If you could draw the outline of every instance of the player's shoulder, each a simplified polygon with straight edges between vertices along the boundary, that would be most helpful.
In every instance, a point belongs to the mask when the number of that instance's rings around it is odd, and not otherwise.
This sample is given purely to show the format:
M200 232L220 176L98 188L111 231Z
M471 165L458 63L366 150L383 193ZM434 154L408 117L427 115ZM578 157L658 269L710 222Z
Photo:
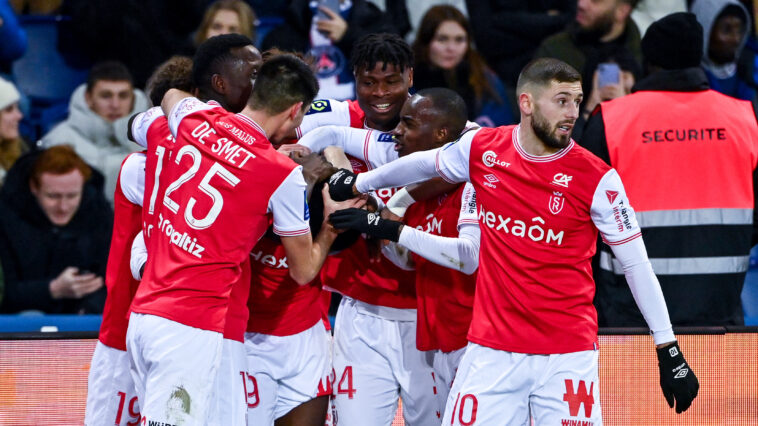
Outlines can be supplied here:
M581 146L572 140L572 144L571 151L566 158L577 163L577 167L585 168L588 173L597 174L601 176L608 172L611 168L606 162L587 149Z

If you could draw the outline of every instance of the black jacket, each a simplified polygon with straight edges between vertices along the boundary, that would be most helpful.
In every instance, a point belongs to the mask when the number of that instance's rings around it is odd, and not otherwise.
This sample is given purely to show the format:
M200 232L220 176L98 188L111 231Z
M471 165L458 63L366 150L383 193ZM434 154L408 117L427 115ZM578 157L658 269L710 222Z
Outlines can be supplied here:
M673 326L708 326L741 325L743 321L740 297L746 273L734 271L704 274L700 273L658 275ZM660 225L641 228L649 258L654 261L658 259L734 256L747 256L755 238L758 210L754 208L753 224L710 223L669 226ZM624 276L618 271L603 267L599 259L603 256L612 258L610 248L601 242L593 267L597 290L595 301L600 326L623 327L645 327L645 322L633 298ZM631 91L697 92L709 89L707 79L702 69L698 67L678 70L659 71L638 82ZM590 118L579 143L612 166L607 143L605 126L601 107L596 109ZM752 172L754 200L758 200L758 173ZM657 178L656 169L645 170L653 181ZM706 107L718 110L717 106L710 105ZM661 182L663 192L665 183Z
M373 4L365 0L353 0L349 19L347 21L348 27L342 39L335 44L349 60L354 45L364 36L372 33L389 32L401 35L408 27L406 15L404 22L401 18L398 22L388 13L382 12ZM262 50L267 50L274 47L287 51L294 51L306 53L310 50L310 39L309 35L313 14L309 6L310 0L293 0L288 9L283 24L269 32L262 42Z
M62 227L55 226L47 218L29 189L29 177L32 165L39 154L38 150L21 157L10 170L0 193L0 257L5 280L5 292L0 310L10 313L26 310L39 310L49 313L102 313L106 294L105 287L81 299L53 299L49 291L49 283L67 267L72 266L95 273L104 278L113 223L113 211L103 195L103 176L96 170L85 185L80 207L70 223Z

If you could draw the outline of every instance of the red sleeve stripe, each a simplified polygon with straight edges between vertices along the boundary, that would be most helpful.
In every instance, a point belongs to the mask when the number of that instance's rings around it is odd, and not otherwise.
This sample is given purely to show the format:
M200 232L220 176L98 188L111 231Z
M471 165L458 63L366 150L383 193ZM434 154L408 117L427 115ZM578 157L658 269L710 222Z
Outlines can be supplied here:
M309 233L310 233L310 228L300 229L302 230L288 231L284 231L278 230L275 226L273 230L275 232L274 233L280 236L296 236L305 235Z
M603 240L606 244L611 245L620 245L628 242L637 238L641 236L641 232L637 233L617 242L612 242L608 241L604 236Z
M302 138L303 134L300 126L298 126L295 130L297 140L298 139Z
M367 133L364 140L364 145L363 150L364 162L366 163L367 169L368 170L372 170L373 168L370 163L368 155L369 151L369 142L370 142L373 131L372 130L368 132Z
M478 220L470 219L463 219L458 221L458 225L463 224L478 224Z

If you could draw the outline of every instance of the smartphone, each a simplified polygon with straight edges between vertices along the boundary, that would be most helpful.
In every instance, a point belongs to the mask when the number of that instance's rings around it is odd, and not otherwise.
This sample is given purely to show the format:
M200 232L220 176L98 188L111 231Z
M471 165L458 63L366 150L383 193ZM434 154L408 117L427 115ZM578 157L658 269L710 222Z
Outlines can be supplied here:
M318 6L323 6L328 8L339 15L340 9L340 0L318 0ZM321 19L326 20L330 19L328 15L327 15L319 9L317 11L317 19Z
M598 87L603 87L608 85L620 83L620 69L617 63L599 63L598 66Z

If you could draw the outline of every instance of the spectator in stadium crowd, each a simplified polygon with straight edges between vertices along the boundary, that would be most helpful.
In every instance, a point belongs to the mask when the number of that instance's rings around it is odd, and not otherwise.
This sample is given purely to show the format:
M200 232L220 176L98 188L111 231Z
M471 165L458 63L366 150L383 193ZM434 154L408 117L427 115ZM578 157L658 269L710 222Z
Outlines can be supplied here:
M642 76L642 68L628 50L623 49L619 51L611 53L607 56L596 56L588 62L584 73L582 77L584 81L591 83L588 96L581 105L581 113L574 126L572 136L576 141L581 139L583 130L592 112L600 102L611 100L630 94L634 83ZM601 78L598 69L599 63L610 64L618 67L617 80L611 81Z
M687 10L688 0L640 0L632 12L631 17L637 25L640 31L641 35L644 35L648 27L655 21L669 14L677 12L683 12Z
M0 74L10 75L12 62L25 54L27 47L27 36L25 31L20 25L13 9L7 0L0 0L0 41Z
M320 90L317 98L328 98L340 100L353 99L355 95L355 81L347 62L357 41L367 34L386 32L401 34L389 13L380 11L372 2L366 0L340 1L339 10L335 11L308 0L293 0L285 15L283 24L273 29L262 42L262 49L266 50L275 47L285 50L311 54L315 61Z
M545 39L535 53L535 58L552 57L564 61L583 74L587 63L595 56L605 56L623 49L628 50L639 63L641 63L640 34L636 24L630 19L630 15L638 0L578 0L577 5L576 19L564 31ZM590 82L585 81L583 88L585 94L589 93Z
M95 65L91 71L88 80L74 91L70 101L68 118L56 126L38 142L38 147L45 148L62 144L70 144L84 161L102 173L105 178L105 197L112 202L119 170L122 162L126 155L137 150L136 146L127 139L127 123L130 116L138 112L146 110L148 106L147 98L141 90L134 88L132 76L123 64L116 62L104 62Z
M478 49L506 86L515 116L519 113L515 103L515 88L519 72L533 56L536 50L544 39L563 30L576 14L576 1L549 0L509 2L467 0L468 10L474 40Z
M748 32L751 27L750 15L744 5L734 0L697 0L693 2L691 10L703 28L704 39L701 65L705 71L710 87L714 90L739 99L754 101L756 96L755 82L751 74L745 75L745 67L753 64L746 64L740 61L748 36Z
M58 13L59 10L64 0L11 0L14 9L20 13L35 15L49 15Z
M5 277L5 293L1 311L9 313L36 309L48 313L98 313L102 311L106 294L103 283L112 224L112 210L102 195L103 177L91 168L68 146L56 146L45 150L31 152L20 158L8 174L5 184L0 191L0 258Z
M414 66L415 86L418 90L435 87L447 87L457 92L465 101L468 113L468 119L489 127L511 124L515 121L510 110L504 85L494 72L490 70L473 44L471 28L468 21L461 11L451 6L439 5L429 9L422 20L413 46L415 62Z
M23 117L23 115L19 108L20 94L13 84L1 78L0 79L0 186L2 185L5 176L7 172L23 152L27 151L27 146L19 134L19 123Z
M241 34L255 41L255 26L256 16L253 10L248 4L241 0L218 0L210 5L206 10L203 19L194 36L194 45L198 46L203 42L209 38L217 35L233 33Z
M755 192L758 185L755 172L758 159L758 129L750 102L735 99L709 89L705 73L699 66L704 42L703 29L692 13L674 13L652 24L642 41L642 48L650 74L635 85L631 95L603 103L588 121L581 143L617 170L635 207L637 220L643 232L653 270L657 273L673 325L706 326L738 325L743 323L740 296L748 265L750 248L755 242ZM597 286L596 302L602 326L644 326L643 316L638 309L620 265L608 247L603 245L599 253L599 268L595 271ZM622 208L619 228L627 225Z

